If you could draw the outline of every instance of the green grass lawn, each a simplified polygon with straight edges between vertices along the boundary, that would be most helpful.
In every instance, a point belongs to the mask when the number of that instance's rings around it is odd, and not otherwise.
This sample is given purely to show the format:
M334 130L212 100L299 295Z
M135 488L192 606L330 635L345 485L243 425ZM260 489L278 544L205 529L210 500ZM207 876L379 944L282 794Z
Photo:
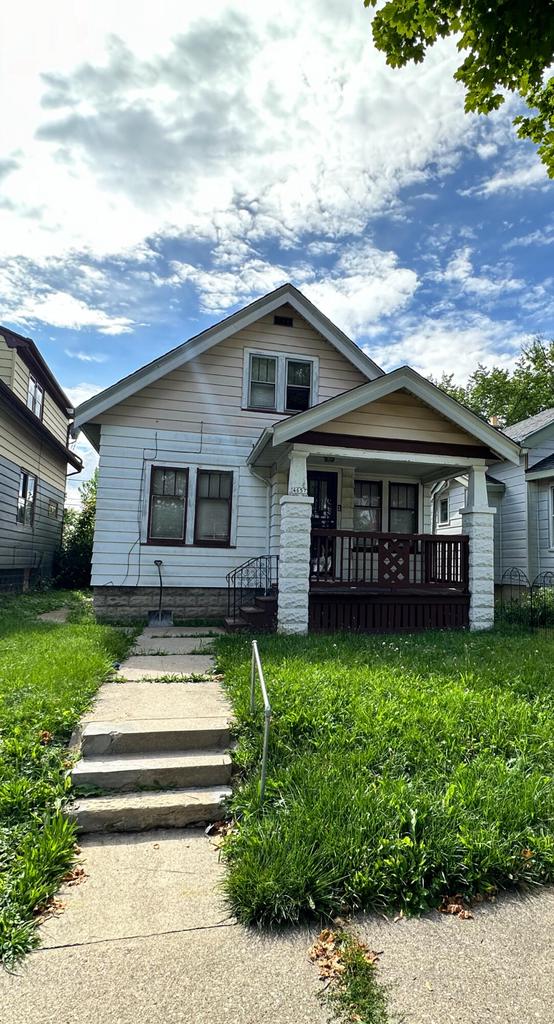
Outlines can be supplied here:
M87 595L53 591L20 596L0 596L0 959L9 964L18 958L36 942L35 930L36 912L48 902L74 859L75 828L62 814L70 790L66 772L70 762L66 745L73 728L111 668L126 653L131 639L121 631L95 624ZM37 621L36 614L68 604L72 612L68 625L55 625Z
M455 633L362 637L343 635L296 638L263 637L259 643L273 710L267 799L261 813L258 806L262 710L253 721L248 708L250 641L243 637L220 638L217 657L237 716L239 741L236 755L244 779L233 800L239 827L224 847L228 863L226 894L240 921L278 924L360 908L399 908L414 913L438 905L443 894L485 894L518 882L539 883L554 879L554 633L532 634L511 631L479 634Z

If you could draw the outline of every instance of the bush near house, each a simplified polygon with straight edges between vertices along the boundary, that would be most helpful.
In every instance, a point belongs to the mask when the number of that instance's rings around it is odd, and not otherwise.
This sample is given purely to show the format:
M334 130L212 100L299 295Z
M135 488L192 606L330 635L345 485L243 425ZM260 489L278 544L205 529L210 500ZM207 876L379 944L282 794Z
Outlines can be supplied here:
M96 508L98 474L96 470L93 477L79 487L81 506L79 510L65 509L61 549L57 553L54 566L54 580L57 587L78 589L90 587L91 569Z
M413 914L438 905L445 894L487 894L518 882L539 883L554 879L554 633L526 634L511 631L479 634L449 633L391 637L326 636L303 638L263 637L260 648L273 709L268 794L263 810L258 805L262 712L251 718L248 705L250 642L245 637L218 640L219 662L239 722L237 759L245 777L232 805L239 825L224 846L229 868L225 886L230 905L242 921L273 925L360 908L400 908Z
M121 660L130 645L130 636L110 627L94 624L90 598L80 594L52 592L17 596L0 596L0 959L10 965L36 942L35 927L37 911L46 906L74 859L75 827L64 817L63 808L69 794L67 742L73 728L116 660ZM70 622L62 626L37 620L37 614L63 604L71 607Z

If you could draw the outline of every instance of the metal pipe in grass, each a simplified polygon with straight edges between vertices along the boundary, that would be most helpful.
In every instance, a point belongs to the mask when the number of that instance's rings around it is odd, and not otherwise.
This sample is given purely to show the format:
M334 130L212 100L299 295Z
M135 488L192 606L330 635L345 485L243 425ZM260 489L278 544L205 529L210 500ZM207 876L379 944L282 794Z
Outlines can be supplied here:
M264 802L267 774L267 768L269 737L269 731L272 711L268 697L262 665L256 639L252 643L251 672L250 709L252 715L254 715L256 707L255 693L256 681L256 677L258 678L263 699L264 707L264 731L262 757L261 779L260 784L260 807Z

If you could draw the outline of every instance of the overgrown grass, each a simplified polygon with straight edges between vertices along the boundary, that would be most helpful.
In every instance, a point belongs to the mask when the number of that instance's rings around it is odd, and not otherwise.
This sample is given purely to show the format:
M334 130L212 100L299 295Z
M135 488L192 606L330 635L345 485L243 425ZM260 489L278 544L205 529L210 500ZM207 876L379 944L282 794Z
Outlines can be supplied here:
M387 1008L385 992L378 982L376 965L367 960L364 946L352 935L346 931L341 931L339 940L341 955L344 970L339 976L335 985L324 991L324 995L335 1018L347 1024L387 1024L388 1020Z
M9 964L15 961L36 943L35 926L37 910L47 904L74 859L75 829L62 813L70 789L66 773L70 763L66 744L79 717L89 705L99 685L130 645L129 635L110 627L96 625L92 617L90 600L85 594L51 591L47 593L0 597L0 959ZM37 621L37 614L64 605L71 607L70 621L64 626Z
M519 882L538 883L554 879L554 634L494 633L450 633L395 637L359 637L343 635L302 638L263 637L260 648L273 710L267 802L260 813L258 799L262 713L252 720L248 708L250 642L244 636L218 639L218 669L223 671L240 729L237 757L244 779L233 800L239 826L225 846L229 869L225 885L230 904L241 921L273 925L360 908L398 907L413 914L434 906L448 893L480 894Z

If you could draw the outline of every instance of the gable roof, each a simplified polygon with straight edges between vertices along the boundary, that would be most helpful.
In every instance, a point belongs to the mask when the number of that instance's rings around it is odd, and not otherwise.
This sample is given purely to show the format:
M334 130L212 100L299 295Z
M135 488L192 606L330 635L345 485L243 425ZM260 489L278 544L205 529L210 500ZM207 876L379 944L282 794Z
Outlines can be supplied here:
M134 372L80 405L76 411L75 428L104 412L170 372L180 367L249 325L287 303L295 310L351 363L371 380L383 375L384 371L322 313L297 289L292 284L287 283L248 305Z
M406 389L442 415L481 441L501 458L519 465L520 449L518 444L477 414L471 411L408 366L403 366L376 379L330 399L303 412L298 413L265 430L251 452L248 461L253 463L271 439L273 447L291 440L302 434L315 430L321 425L402 389ZM363 436L359 441L363 445Z
M525 472L528 479L540 479L550 477L554 477L554 453L547 456L535 464Z
M38 348L32 339L21 335L0 324L0 333L9 348L15 348L33 373L37 375L41 382L45 383L51 396L66 415L70 416L73 411L72 405L69 399L65 394L41 354Z
M554 423L554 408L550 408L510 426L504 428L504 433L514 440L522 442L537 432Z

